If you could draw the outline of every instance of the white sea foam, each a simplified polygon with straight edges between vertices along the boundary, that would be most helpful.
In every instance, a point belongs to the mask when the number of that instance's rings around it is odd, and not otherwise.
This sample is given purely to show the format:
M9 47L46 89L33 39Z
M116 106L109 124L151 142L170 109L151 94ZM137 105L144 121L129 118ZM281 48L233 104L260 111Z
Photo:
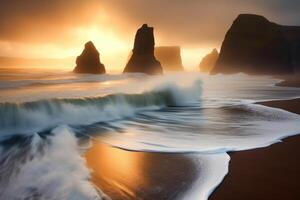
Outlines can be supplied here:
M16 148L9 150L2 149L1 160L4 159L5 155L10 157L1 166L0 195L0 199L20 199L67 200L85 200L108 199L101 191L97 191L93 186L89 180L90 174L85 164L85 160L80 156L80 151L76 139L67 127L62 126L55 129L51 132L55 135L46 140L46 141L35 134L27 146L23 146L23 152ZM11 172L9 176L7 176L7 172ZM14 166L16 166L14 169L10 169Z
M194 185L186 194L183 199L186 200L207 200L209 196L220 183L228 172L229 157L227 152L244 150L265 147L280 141L284 138L293 135L299 134L300 126L300 116L280 109L275 109L253 104L248 104L227 108L210 108L205 111L206 118L201 114L197 116L193 111L176 111L155 113L148 111L143 113L143 120L140 116L138 120L113 123L124 131L111 133L99 136L99 140L103 141L117 147L130 150L152 152L168 152L189 153L193 152L192 158L195 159L200 169L200 175ZM187 110L187 107L182 108ZM156 119L159 115L159 120ZM215 113L217 109L218 113Z
M214 190L222 181L225 176L228 172L228 167L230 159L229 155L225 153L221 153L217 154L213 154L201 155L197 154L191 157L194 159L198 166L200 171L200 176L184 196L182 200L207 200L208 198Z
M180 88L173 84L168 83L152 90L141 94L117 94L101 97L70 99L56 99L42 100L34 102L18 103L0 103L0 116L6 116L0 118L0 129L3 133L18 132L26 132L39 131L62 124L77 125L87 125L99 122L103 122L112 121L132 116L138 112L148 110L156 110L163 107L185 105L199 101L201 91L200 82L198 81L193 86L186 88Z
M59 126L51 140L51 145L45 145L44 154L39 155L39 149L33 150L32 157L22 168L21 172L2 193L6 195L28 195L27 190L38 186L28 180L32 178L37 179L40 184L41 193L49 194L44 188L54 185L69 189L75 196L67 196L73 199L89 194L94 195L95 191L87 180L88 172L85 168L72 135L72 131L90 136L89 128L93 126L93 138L117 147L131 150L157 152L193 152L192 157L201 169L201 173L198 180L185 197L186 200L206 200L216 186L220 183L227 172L229 159L227 152L263 147L268 146L287 136L297 134L300 127L300 116L281 110L253 104L258 101L274 99L290 99L300 95L300 90L295 88L277 88L272 85L278 81L269 78L249 76L241 74L233 76L201 76L202 84L197 74L178 74L150 77L136 74L127 81L128 76L120 75L119 79L126 80L121 84L113 82L98 88L94 80L98 80L97 76L78 77L80 80L64 80L54 81L44 80L46 84L69 83L68 89L80 82L85 83L84 88L93 88L86 91L78 90L66 91L62 96L55 87L48 87L44 92L42 87L38 99L27 103L11 103L22 97L27 100L29 96L34 96L31 90L24 89L21 81L13 87L22 87L18 89L6 89L8 96L0 99L11 99L10 103L0 103L0 126L1 138L8 135L28 133L26 137L31 137L33 131L38 131ZM51 176L36 177L34 172L38 172L43 168L42 172L49 172ZM60 187L53 187L50 191L62 195ZM36 144L40 144L39 136L35 135ZM95 128L94 123L105 122ZM49 167L53 168L60 173L53 173ZM73 128L62 128L67 124ZM64 173L73 178L67 179ZM12 151L21 152L17 148ZM82 98L69 98L69 96ZM19 184L13 185L17 180Z
M226 108L219 108L199 109L195 108L187 109L187 107L178 109L186 109L181 111L176 108L170 111L154 112L149 111L143 112L143 116L138 116L140 120L126 120L110 123L123 131L119 132L112 131L99 137L100 140L115 146L130 150L156 152L189 152L212 153L221 153L231 151L237 151L269 146L271 144L287 136L298 134L300 129L300 116L280 109L276 109L254 104L249 104Z

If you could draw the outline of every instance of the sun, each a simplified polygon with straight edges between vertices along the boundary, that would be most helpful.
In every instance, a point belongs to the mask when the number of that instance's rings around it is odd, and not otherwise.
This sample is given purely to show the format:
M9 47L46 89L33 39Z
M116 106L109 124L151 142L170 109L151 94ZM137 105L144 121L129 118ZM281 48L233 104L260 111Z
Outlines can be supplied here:
M103 51L111 53L111 52L122 51L128 48L128 44L117 35L114 31L105 29L97 26L92 26L90 27L82 27L78 28L75 30L75 34L82 42L83 43L88 41L92 41L96 46L98 49Z
M120 71L124 67L124 63L126 63L129 53L132 48L132 44L128 41L123 39L120 35L113 30L107 28L103 28L95 25L88 27L81 27L77 28L74 32L75 36L74 37L78 38L76 49L74 47L74 55L75 55L81 52L84 44L89 41L93 42L100 54L100 58L107 67L108 71ZM79 43L82 46L78 46Z

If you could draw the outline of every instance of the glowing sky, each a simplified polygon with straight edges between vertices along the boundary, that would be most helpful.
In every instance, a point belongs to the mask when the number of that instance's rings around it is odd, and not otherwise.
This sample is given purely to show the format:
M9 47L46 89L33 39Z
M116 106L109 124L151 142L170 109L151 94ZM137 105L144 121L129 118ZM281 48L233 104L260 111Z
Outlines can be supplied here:
M79 55L82 50L84 43L90 40L94 42L101 55L101 59L108 68L121 68L125 65L128 54L132 47L135 32L138 27L145 22L155 27L156 46L168 45L181 45L184 64L191 69L200 62L201 58L213 48L220 48L225 33L238 14L243 13L251 13L260 14L275 22L290 25L300 25L300 1L289 0L173 0L48 0L0 0L0 55L7 56L61 58Z

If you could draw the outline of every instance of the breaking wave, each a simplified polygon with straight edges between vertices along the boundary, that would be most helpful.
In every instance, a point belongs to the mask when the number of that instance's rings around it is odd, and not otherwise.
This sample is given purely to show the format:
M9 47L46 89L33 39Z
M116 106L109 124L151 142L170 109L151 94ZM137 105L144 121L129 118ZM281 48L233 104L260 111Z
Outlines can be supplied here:
M52 200L63 199L86 200L101 200L110 199L102 193L100 189L96 189L89 180L90 173L85 164L85 160L81 156L80 150L77 144L77 140L67 126L62 126L55 129L51 132L51 136L44 138L37 134L29 136L21 135L17 135L1 140L0 157L1 166L0 173L0 195L1 199L13 199L17 200L26 199L37 199Z
M26 132L39 131L42 129L48 129L62 124L75 125L86 125L98 122L112 121L115 120L133 116L137 112L143 110L150 110L159 109L168 106L180 106L194 103L200 100L201 86L201 81L196 81L193 86L186 88L182 88L170 83L150 91L139 94L114 94L102 97L81 98L73 99L55 99L41 100L33 102L17 103L0 103L0 116L5 116L0 119L0 131L5 133L12 132Z
M26 99L31 93L27 94L25 89L20 95L16 95L19 89L34 85L45 84L57 84L102 81L114 79L130 79L128 76L113 77L99 76L83 76L79 79L70 78L59 80L42 79L44 80L8 81L0 89L18 88L9 93L7 102L0 103L0 199L43 199L47 200L62 199L88 200L93 199L106 199L105 195L90 182L90 174L81 155L84 150L78 143L84 141L75 136L84 135L116 147L130 150L156 152L189 152L196 160L201 170L201 176L184 199L191 200L197 199L206 200L213 190L222 180L227 173L229 160L228 151L236 151L268 146L287 136L297 134L300 127L300 116L278 109L269 108L251 103L262 100L291 98L299 95L299 90L274 88L272 83L266 87L261 87L273 82L267 79L260 79L244 76L219 76L217 82L212 78L203 79L205 83L202 96L202 83L196 76L177 74L173 75L150 78L147 83L152 83L141 88L136 86L144 76L132 81L125 81L120 84L108 86L108 91L92 89L92 97L78 98L69 98L72 94L66 98L54 98L36 101L30 100L20 103L12 103L11 96L15 99L20 96ZM47 98L48 92L56 92L46 88L41 94L41 98ZM183 87L179 86L190 84L193 80L197 80L189 87ZM106 94L110 95L94 97L95 92L99 95ZM126 93L117 93L119 90Z

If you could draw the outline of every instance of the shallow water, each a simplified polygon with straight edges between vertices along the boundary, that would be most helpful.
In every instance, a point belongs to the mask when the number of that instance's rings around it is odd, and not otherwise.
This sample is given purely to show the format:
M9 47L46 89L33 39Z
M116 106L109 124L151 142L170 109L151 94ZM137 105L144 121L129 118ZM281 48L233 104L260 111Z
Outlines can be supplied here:
M297 134L300 127L300 116L279 109L275 109L253 104L254 102L277 99L288 99L300 96L300 89L292 88L275 87L276 80L269 77L248 76L243 74L223 76L223 75L212 76L195 73L177 73L151 77L142 74L120 75L77 75L67 72L36 72L3 70L0 79L0 113L1 169L2 173L10 166L14 165L8 178L11 184L6 185L6 180L0 180L0 196L13 199L22 196L38 195L46 199L66 199L78 197L78 199L92 199L96 194L101 195L87 180L90 175L80 155L86 149L73 143L82 141L88 138L120 148L137 151L193 153L193 157L198 160L204 172L189 192L185 195L183 199L206 199L227 173L229 159L227 151L236 151L267 146L287 136ZM51 170L46 167L49 155L55 162L51 164L57 168L58 173L50 177L43 176L33 185L27 184L27 180L35 176L31 169L42 174ZM58 194L55 198L48 195L45 189L49 185L53 186L51 192ZM70 174L62 175L69 168L75 180L68 180ZM68 162L59 162L65 158ZM20 156L24 161L18 162ZM63 146L64 150L58 151ZM19 153L25 149L25 153Z

